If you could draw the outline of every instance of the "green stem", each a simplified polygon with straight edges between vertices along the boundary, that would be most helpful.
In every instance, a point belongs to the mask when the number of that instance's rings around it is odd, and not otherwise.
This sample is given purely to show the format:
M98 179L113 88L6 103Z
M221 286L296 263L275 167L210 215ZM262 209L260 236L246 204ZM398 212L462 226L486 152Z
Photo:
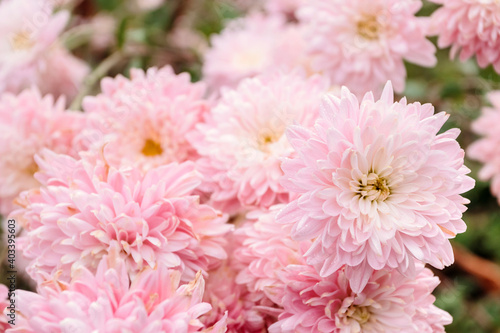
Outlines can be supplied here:
M126 56L122 50L118 50L110 55L97 66L86 78L78 94L74 99L69 109L72 110L79 110L84 97L88 95L99 81L103 77L109 72L109 70L115 66L126 57Z

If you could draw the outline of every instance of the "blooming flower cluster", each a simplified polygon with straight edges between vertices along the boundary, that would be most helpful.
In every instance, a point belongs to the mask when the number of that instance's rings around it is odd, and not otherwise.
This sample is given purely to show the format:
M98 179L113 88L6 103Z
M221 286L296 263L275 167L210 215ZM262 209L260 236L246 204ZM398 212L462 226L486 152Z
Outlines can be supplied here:
M455 261L450 240L467 229L462 217L469 201L462 195L474 187L458 141L459 129L442 130L449 114L435 113L433 105L394 99L394 91L403 92L406 80L405 62L431 67L436 64L434 44L428 39L427 18L418 16L421 0L280 0L258 1L246 15L229 22L203 55L200 83L187 73L177 73L176 64L135 70L100 79L100 92L92 93L102 75L131 52L120 44L145 39L142 30L117 40L119 50L96 68L80 88L88 66L69 52L61 35L78 36L78 31L65 34L71 2L57 4L38 0L6 0L0 3L0 108L0 214L17 221L22 228L15 243L37 292L15 290L17 323L11 324L0 315L0 332L251 332L442 332L453 318L434 304L433 291L440 281L425 264L441 269ZM440 33L440 46L452 45L452 52L462 49L464 59L475 53L481 65L495 61L498 2L453 1L448 2L433 15L434 25L451 29ZM480 176L493 179L493 192L500 197L497 127L500 119L500 93L490 94L494 108L487 108L473 128L485 137L470 148L470 155L486 164ZM140 10L147 21L162 11L165 1L136 1L126 6ZM7 289L0 284L0 310L6 314ZM44 24L26 24L37 13L44 13ZM454 17L450 24L441 23L450 15ZM460 19L472 17L466 26ZM460 32L475 40L467 42ZM458 6L466 2L468 12Z

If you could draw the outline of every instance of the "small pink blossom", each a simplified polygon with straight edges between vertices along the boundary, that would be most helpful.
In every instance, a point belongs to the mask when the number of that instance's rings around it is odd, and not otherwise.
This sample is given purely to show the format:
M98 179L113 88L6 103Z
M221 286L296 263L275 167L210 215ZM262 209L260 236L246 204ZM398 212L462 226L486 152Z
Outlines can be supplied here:
M206 123L199 124L196 131L188 138L201 156L197 163L200 171L205 175L205 182L202 189L211 194L213 204L231 213L238 211L242 207L258 207L265 208L275 204L289 201L289 193L278 183L282 173L280 166L282 157L290 156L294 151L285 137L285 128L294 121L307 126L312 126L317 115L321 98L328 89L328 82L320 76L306 78L298 73L275 73L243 80L236 90L223 91L221 99L207 117Z
M451 323L452 319L449 314L433 305L435 298L431 293L439 283L439 279L433 276L432 271L418 264L418 273L416 279L410 279L395 271L390 272L382 270L374 272L370 277L368 283L363 289L356 293L349 286L349 280L343 268L328 278L321 278L311 266L301 265L289 265L284 273L280 273L281 283L268 288L268 292L277 303L282 305L284 309L277 322L269 328L269 333L340 332L345 333L368 332L444 332L443 326Z
M469 146L467 153L470 158L480 161L484 164L483 168L479 171L479 178L486 181L491 179L491 191L496 196L500 203L500 137L499 133L500 129L500 91L493 91L488 96L493 106L483 108L481 116L472 123L472 130L483 137Z
M212 36L211 41L212 46L205 54L203 70L203 79L208 84L212 91L217 91L222 87L235 88L242 79L254 76L277 69L291 69L306 65L304 50L303 32L301 28L290 24L286 24L283 17L276 15L266 16L254 13L246 17L231 21L221 34Z
M479 66L483 68L492 63L497 73L500 73L500 2L496 0L430 0L443 6L435 11L431 17L432 21L432 29L435 34L439 36L438 45L441 48L451 47L450 57L453 58L458 54L461 61L465 61L475 55Z
M160 332L199 332L205 326L199 321L199 317L210 310L210 305L202 301L204 290L204 280L200 273L188 284L180 285L180 273L166 268L160 265L156 269L146 268L133 278L128 275L126 266L123 262L105 256L99 265L95 275L84 267L74 267L71 283L63 283L56 280L46 281L39 286L38 293L17 290L18 297L17 301L18 313L16 325L7 332L90 332L114 333L121 332L153 333ZM218 323L218 329L205 332L222 333L225 325L224 318Z
M86 144L97 150L103 149L108 163L113 166L135 166L145 171L155 167L173 162L181 162L197 157L194 148L186 141L186 134L193 129L207 111L209 106L208 102L204 99L205 87L202 83L190 83L190 76L186 73L176 75L171 67L165 67L160 69L152 68L145 72L138 69L132 69L130 80L120 75L115 78L104 78L101 83L102 93L95 97L85 97L83 104L84 109L89 119L88 129L82 137Z
M435 114L431 104L409 103L404 98L394 104L392 86L388 82L380 100L375 101L371 93L366 94L361 102L346 88L342 89L340 98L331 95L324 100L321 115L312 131L295 125L288 132L289 139L297 153L294 158L285 160L282 167L285 174L282 184L287 189L298 193L299 197L284 208L278 215L278 223L293 224L292 238L299 240L313 240L313 244L305 255L309 264L316 265L322 277L331 275L345 265L351 288L357 292L363 289L374 270L396 269L412 277L417 259L441 269L453 262L453 253L449 240L467 229L462 217L468 201L460 195L474 187L474 180L466 175L471 171L464 164L464 153L456 140L460 130L453 129L437 134L449 116L443 112Z
M62 274L61 279L67 279L72 268L79 264L94 270L102 257L116 247L131 273L140 271L145 267L163 266L181 270L183 282L192 279L197 271L213 269L227 256L223 248L225 241L223 237L232 227L226 223L227 217L209 206L199 204L199 197L192 194L201 181L201 176L194 168L194 163L171 164L152 169L143 174L140 170L128 167L117 169L106 164L105 157L84 156L79 161L65 155L59 155L45 150L42 156L36 158L41 171L35 174L42 187L22 193L18 203L24 207L12 213L25 228L28 234L18 239L19 247L32 262L28 271L35 280L40 272L50 274Z
M34 155L46 148L62 154L76 155L75 138L82 130L84 118L80 113L65 111L65 103L63 99L54 100L51 95L43 97L36 89L24 91L17 96L6 92L0 96L0 139L3 143L0 147L0 198L0 213L7 216L14 207L13 200L20 192L40 186L38 181L33 177L38 168L34 160Z
M396 92L402 92L405 85L406 72L404 62L405 61L428 67L434 66L436 62L434 45L426 38L425 19L415 16L423 3L419 0L362 0L356 1L334 0L311 0L298 9L297 16L307 29L308 53L312 57L311 64L313 70L323 73L331 78L333 84L347 86L359 96L369 91L379 91L387 80L393 80Z

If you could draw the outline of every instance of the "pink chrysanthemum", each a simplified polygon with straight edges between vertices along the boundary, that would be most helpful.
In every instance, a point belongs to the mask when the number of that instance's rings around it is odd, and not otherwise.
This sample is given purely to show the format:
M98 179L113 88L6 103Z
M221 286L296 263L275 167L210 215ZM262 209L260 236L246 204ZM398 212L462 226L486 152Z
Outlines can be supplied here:
M73 270L71 283L62 283L58 281L46 281L39 287L38 294L26 291L18 290L17 306L19 311L15 327L6 332L98 332L106 333L119 332L135 332L140 333L173 332L180 333L197 332L205 327L198 318L210 310L210 305L202 302L204 287L204 279L199 273L190 284L180 285L180 275L178 271L170 271L161 265L155 270L147 268L131 279L125 265L104 257L99 266L95 275L84 267L79 267ZM216 328L205 332L223 333L225 324L223 318Z
M235 88L242 79L255 76L279 68L289 69L305 65L304 57L302 29L293 25L286 25L283 17L275 15L267 16L260 14L253 14L233 21L219 34L212 36L211 41L212 47L205 54L205 59L203 69L203 77L213 92L223 87Z
M30 0L5 0L0 3L0 92L6 91L17 93L39 82L41 73L39 72L45 65L45 54L50 53L50 49L64 28L69 18L69 13L64 11L53 14L53 9L50 1ZM58 75L59 73L50 72L50 76ZM40 89L44 88L43 84Z
M238 210L241 205L245 207L257 206L266 208L276 203L289 202L289 193L278 183L282 173L280 167L282 158L290 155L293 151L285 136L285 128L294 121L310 127L317 116L321 98L328 89L328 83L323 78L316 76L307 79L297 73L276 73L242 81L236 90L227 90L223 92L221 99L211 111L206 123L197 126L197 130L189 137L190 141L202 157L198 162L199 170L206 175L206 181L203 189L213 194L211 198L216 207L221 207L232 213Z
M13 200L20 192L39 186L38 182L33 175L38 169L33 156L44 148L48 148L56 152L65 154L76 155L75 146L75 138L83 127L83 117L80 113L65 111L63 99L56 100L51 96L42 97L38 90L26 90L17 96L6 92L0 96L0 139L3 143L0 147L0 213L7 216L13 208Z
M201 182L201 175L194 169L194 163L172 164L152 169L144 174L139 169L129 168L118 169L108 166L105 161L86 156L79 160L45 151L44 159L36 157L41 171L35 175L41 184L41 188L22 193L19 201L23 208L12 213L24 225L28 233L17 241L25 256L33 261L28 271L35 279L38 271L54 274L62 274L62 278L68 277L72 266L82 264L92 270L103 255L117 246L131 273L148 266L152 267L163 266L182 270L184 281L192 279L197 271L213 269L225 256L223 235L232 228L226 222L226 217L209 206L199 204L199 197L191 194Z
M416 279L410 279L395 271L377 271L372 274L367 285L357 293L353 292L349 287L349 281L343 268L328 278L321 278L311 266L301 265L291 265L281 275L281 284L268 288L268 292L273 299L284 307L283 313L279 316L279 320L268 329L270 333L338 332L349 333L362 332L444 332L443 326L451 323L452 319L449 314L433 305L435 299L431 293L439 283L439 279L433 275L430 270L419 264L419 271Z
M237 270L235 270L230 260L216 270L209 273L206 290L204 297L204 301L212 305L212 311L200 319L207 326L213 325L224 318L225 313L227 313L227 333L263 333L271 323L275 321L275 317L267 313L274 310L270 307L274 304L269 299L260 297L254 298L255 294L249 292L246 286L236 283Z
M275 285L278 280L277 273L285 267L291 264L302 264L304 261L302 256L309 246L309 242L298 243L290 238L292 225L286 225L278 224L275 219L277 214L284 205L277 205L272 207L269 211L254 211L246 215L248 220L241 228L235 230L235 238L239 246L234 250L234 260L241 269L236 278L236 282L240 284L244 284L248 287L249 291L257 295L262 294L265 287Z
M497 73L500 73L500 2L497 0L430 0L443 6L435 11L431 17L432 21L432 29L434 34L439 35L438 44L439 48L445 48L451 46L450 58L454 58L458 53L461 61L465 61L475 55L479 66L485 67L492 63Z
M5 332L5 330L11 326L7 322L12 319L11 318L6 316L7 313L4 312L11 303L8 297L9 290L8 289L5 285L0 284L0 332ZM6 311L10 314L10 309Z
M436 62L434 45L425 36L425 19L414 16L422 4L420 0L362 0L356 1L334 0L312 0L296 11L300 20L307 28L308 51L312 58L311 63L312 68L329 76L334 84L347 86L360 96L369 91L379 91L388 79L393 81L397 92L404 90L406 74L404 60L423 66L434 66Z
M195 152L184 136L202 119L203 114L208 110L208 102L203 99L205 88L202 83L191 83L188 73L176 75L171 67L165 67L160 69L152 68L145 72L138 69L131 69L131 80L120 75L114 79L106 78L101 82L102 93L95 97L87 97L82 104L89 117L89 128L84 134L82 139L89 145L98 150L104 149L107 161L111 166L134 166L146 171L154 167L174 162L182 162L195 157Z
M456 140L460 130L453 129L437 134L449 116L443 112L434 115L433 105L416 103L407 104L406 99L394 103L392 86L388 82L380 100L375 101L371 93L366 94L361 102L344 87L340 98L329 96L324 102L321 115L312 131L296 126L289 130L288 136L297 153L295 158L283 162L285 176L282 183L286 189L299 193L299 197L278 214L278 223L293 223L292 237L297 240L314 239L312 246L305 255L309 264L317 265L321 276L328 276L347 264L346 273L354 291L362 290L373 270L396 268L412 277L416 258L441 269L453 262L453 251L448 240L467 228L461 217L469 201L460 195L474 187L474 180L466 175L471 171L464 164L464 153Z
M499 133L500 129L500 91L494 91L489 94L489 99L494 107L485 107L482 111L482 115L472 123L472 129L478 134L484 137L470 145L467 152L469 157L485 164L479 173L479 179L486 180L492 179L491 188L492 193L497 197L500 204L500 137Z

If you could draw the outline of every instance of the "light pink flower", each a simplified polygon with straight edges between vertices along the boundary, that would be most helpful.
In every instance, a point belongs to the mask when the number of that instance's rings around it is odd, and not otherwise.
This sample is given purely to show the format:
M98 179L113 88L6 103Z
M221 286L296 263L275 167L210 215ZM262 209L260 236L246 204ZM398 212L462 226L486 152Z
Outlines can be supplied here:
M199 273L190 284L180 285L180 272L172 271L160 265L155 270L147 268L134 277L129 277L126 265L118 260L104 257L99 266L95 275L84 267L76 267L72 274L72 282L62 283L56 280L47 281L40 285L38 294L18 289L17 307L19 311L16 326L6 332L31 332L35 333L50 332L100 332L104 333L131 332L143 333L150 332L197 332L204 328L198 318L210 310L210 305L202 302L204 287L203 277ZM218 328L217 333L224 332L224 317Z
M346 88L342 88L341 97L330 96L325 98L320 117L312 131L299 126L290 127L288 137L297 152L296 158L285 160L282 167L285 174L282 184L287 189L300 195L278 214L278 223L293 223L292 237L297 240L314 239L313 244L305 255L309 264L316 265L321 276L328 276L345 265L351 288L357 292L363 289L374 269L396 269L412 277L416 258L441 269L453 262L453 251L448 240L467 228L461 217L469 201L460 195L474 187L474 180L466 175L471 171L464 164L464 153L456 140L460 130L453 129L437 134L449 116L444 112L434 114L433 105L416 103L407 104L406 99L394 103L392 86L388 82L380 100L375 101L371 93L366 94L361 102Z
M374 272L370 277L368 284L356 294L349 286L349 280L343 268L328 278L321 278L311 266L301 265L290 265L281 276L281 284L269 288L269 294L285 308L277 323L273 324L269 329L270 333L313 332L341 332L345 333L366 332L444 332L443 326L451 323L452 319L449 314L433 305L435 298L431 293L439 283L439 279L433 276L432 272L422 265L418 265L418 276L414 279L410 279L395 271L390 272L382 270Z
M454 58L458 54L461 61L465 61L475 55L479 66L484 68L492 63L497 73L500 73L500 2L496 0L432 0L430 1L443 5L431 15L432 29L433 33L439 36L438 45L441 49L451 46L450 58Z
M253 211L247 215L248 221L240 228L235 231L235 239L238 245L234 251L234 260L241 269L236 278L236 283L241 284L245 284L252 293L263 296L263 292L266 287L275 285L278 281L277 273L290 264L302 264L304 261L302 256L310 245L309 241L302 244L291 239L291 225L286 225L278 224L275 219L277 214L284 205L277 205L272 207L269 211Z
M89 117L89 128L84 134L82 139L93 148L99 150L104 149L108 163L113 166L134 166L146 171L152 168L172 162L181 162L197 157L193 147L187 142L185 135L193 129L208 109L208 102L204 100L205 86L201 83L191 83L188 73L176 75L170 67L165 67L160 69L152 68L145 72L138 69L131 69L131 80L120 75L115 78L104 78L101 83L102 93L95 97L88 97L84 99L83 106Z
M473 122L471 127L475 132L483 137L469 146L467 152L469 157L479 161L484 164L478 175L481 180L492 180L491 185L491 191L496 196L500 204L500 137L499 133L500 129L500 91L493 91L488 96L493 106L483 108L481 116Z
M6 308L11 304L9 299L8 298L9 289L4 285L0 283L0 332L5 332L6 329L10 327L10 324L8 324L8 321L12 319L5 314L10 314L10 310Z
M0 147L0 213L7 216L13 208L13 200L20 192L39 186L38 182L33 175L38 169L33 156L44 148L48 148L56 152L65 154L76 155L75 146L75 137L81 130L83 126L83 117L80 113L65 111L63 99L54 100L51 95L43 97L36 89L23 91L17 96L6 92L0 96L0 139L3 143Z
M278 69L289 69L304 65L305 48L302 29L294 25L286 25L283 17L276 15L266 16L254 13L246 17L231 21L220 35L212 35L211 40L212 47L205 54L203 69L203 79L208 84L212 91L217 91L222 87L235 88L242 79Z
M30 0L5 0L0 3L0 92L6 91L17 93L39 82L39 70L44 60L44 56L55 42L65 26L69 18L69 13L63 10L53 15L53 6L48 1ZM51 71L51 77L57 74Z
M199 198L191 193L201 183L201 176L194 168L194 164L190 162L179 164L174 163L149 170L144 174L138 169L127 167L117 169L106 164L105 157L84 156L79 160L45 151L42 158L36 156L40 171L36 176L42 188L22 193L18 202L24 207L12 213L28 232L26 236L18 239L19 247L32 262L28 271L33 278L37 278L38 273L62 274L61 279L67 279L72 267L80 263L93 271L101 258L115 247L119 248L121 257L125 261L130 272L136 272L148 266L152 268L159 266L178 269L183 273L183 281L193 279L196 271L214 269L225 256L223 235L233 227L225 223L227 218L209 206L199 204Z
M206 291L203 300L212 305L212 310L200 319L206 326L210 326L224 318L224 314L227 313L227 333L263 333L271 323L275 321L274 317L260 310L266 309L268 313L273 303L266 298L262 299L261 297L255 298L253 293L250 293L245 285L236 284L236 279L237 271L230 260L224 263L217 270L210 272L207 281Z
M89 66L82 60L74 56L70 53L61 45L56 43L46 52L38 60L36 79L34 83L40 90L43 94L51 94L55 96L65 96L68 101L71 101L77 94L80 89L85 77L89 74L90 70Z
M321 77L315 76L307 79L298 73L285 74L280 72L242 81L236 90L225 90L218 104L211 110L206 123L197 125L197 130L189 137L190 141L202 157L198 162L199 169L206 177L203 190L213 194L211 198L215 206L233 213L241 207L258 207L265 208L277 203L289 201L289 193L278 183L282 173L280 167L282 158L290 155L293 151L285 136L285 128L294 121L311 127L317 115L321 98L328 89L328 82Z
M425 36L425 19L414 16L422 5L421 0L360 0L356 1L334 0L311 0L297 11L298 18L307 28L308 51L312 58L311 63L312 69L328 75L334 84L347 86L359 96L369 91L379 91L388 79L393 81L396 91L402 92L405 85L406 72L404 61L430 67L436 65L435 47Z

